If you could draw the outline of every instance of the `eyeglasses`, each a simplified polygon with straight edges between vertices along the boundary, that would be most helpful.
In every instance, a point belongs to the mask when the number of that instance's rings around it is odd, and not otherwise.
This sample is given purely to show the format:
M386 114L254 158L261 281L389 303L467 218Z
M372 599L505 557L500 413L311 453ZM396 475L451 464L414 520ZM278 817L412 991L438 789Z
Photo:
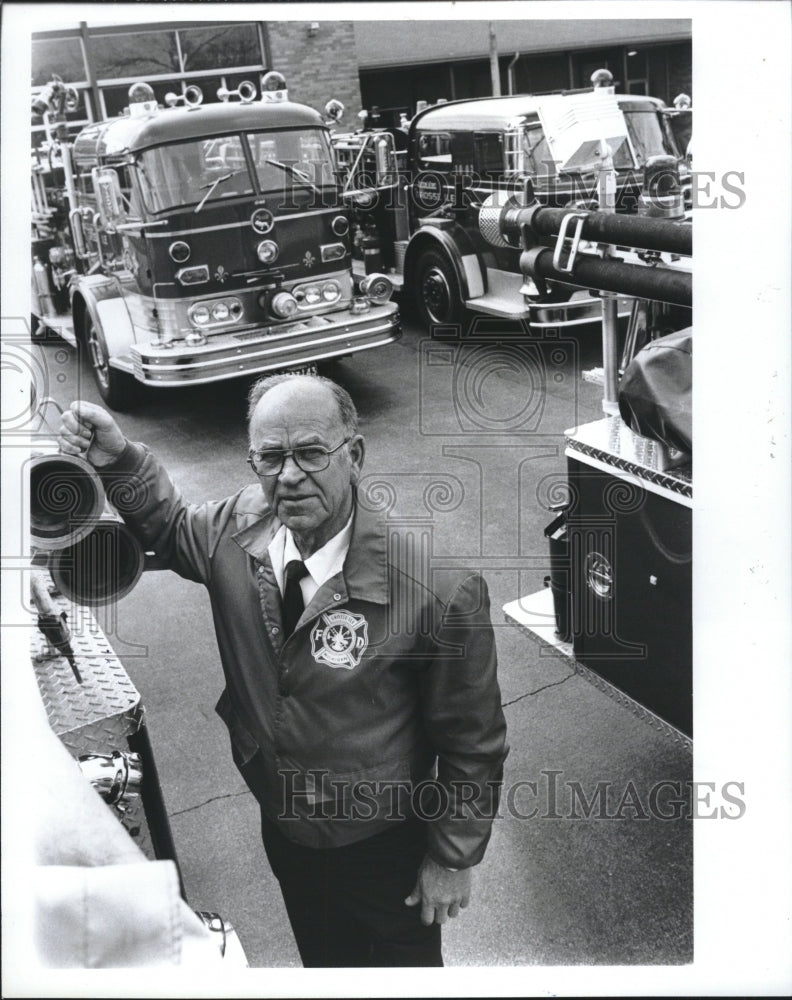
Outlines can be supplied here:
M290 450L250 450L247 461L259 476L276 476L280 474L287 458L291 456L299 468L306 473L315 473L327 469L330 463L330 456L350 441L352 437L346 437L336 448L328 449L320 445L306 445Z

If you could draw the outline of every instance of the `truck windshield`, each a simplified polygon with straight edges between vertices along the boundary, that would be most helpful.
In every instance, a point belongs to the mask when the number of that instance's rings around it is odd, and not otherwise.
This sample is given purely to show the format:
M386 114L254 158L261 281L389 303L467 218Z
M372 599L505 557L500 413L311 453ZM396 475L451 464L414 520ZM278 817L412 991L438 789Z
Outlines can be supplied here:
M639 167L643 167L650 157L662 155L678 155L663 128L656 109L653 105L647 102L630 105L621 105L627 125L629 135L635 152Z
M137 160L141 191L147 208L153 212L261 192L288 191L301 186L310 187L335 186L331 152L326 135L319 128L222 136L156 147L141 153ZM250 174L253 167L255 179Z

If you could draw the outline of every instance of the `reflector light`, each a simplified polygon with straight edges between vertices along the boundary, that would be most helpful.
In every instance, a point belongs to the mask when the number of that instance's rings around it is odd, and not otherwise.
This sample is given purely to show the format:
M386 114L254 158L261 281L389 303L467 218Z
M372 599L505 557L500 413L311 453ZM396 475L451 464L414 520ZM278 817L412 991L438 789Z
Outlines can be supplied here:
M323 262L331 262L337 260L343 259L346 253L346 249L343 243L335 243L333 244L327 244L320 247L321 258Z
M243 308L239 298L231 297L208 302L196 303L188 309L188 315L191 321L196 325L204 327L214 327L237 322L243 317Z
M211 319L211 315L209 309L206 305L199 305L193 307L190 311L190 318L196 323L202 325L208 324Z
M208 282L210 277L208 265L201 265L182 269L176 273L176 280L181 284L185 286Z

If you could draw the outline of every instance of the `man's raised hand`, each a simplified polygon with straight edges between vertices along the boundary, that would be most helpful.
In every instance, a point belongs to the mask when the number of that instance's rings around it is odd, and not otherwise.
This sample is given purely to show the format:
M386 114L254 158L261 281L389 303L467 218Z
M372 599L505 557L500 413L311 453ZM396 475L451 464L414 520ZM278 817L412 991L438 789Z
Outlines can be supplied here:
M94 404L84 401L76 401L62 414L58 435L59 448L64 454L77 455L84 458L96 468L111 464L119 458L126 445L126 439L112 416L104 409Z

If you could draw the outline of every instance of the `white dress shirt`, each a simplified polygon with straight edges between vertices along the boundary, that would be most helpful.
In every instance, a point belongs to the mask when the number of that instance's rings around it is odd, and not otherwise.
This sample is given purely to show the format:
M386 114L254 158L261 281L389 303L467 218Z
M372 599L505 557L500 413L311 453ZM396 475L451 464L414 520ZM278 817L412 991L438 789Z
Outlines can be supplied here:
M352 533L353 514L346 525L323 546L304 560L300 554L290 530L284 524L279 528L268 547L268 551L278 586L283 595L285 566L294 559L304 562L308 572L300 581L305 606L307 606L322 584L341 571L348 551Z

